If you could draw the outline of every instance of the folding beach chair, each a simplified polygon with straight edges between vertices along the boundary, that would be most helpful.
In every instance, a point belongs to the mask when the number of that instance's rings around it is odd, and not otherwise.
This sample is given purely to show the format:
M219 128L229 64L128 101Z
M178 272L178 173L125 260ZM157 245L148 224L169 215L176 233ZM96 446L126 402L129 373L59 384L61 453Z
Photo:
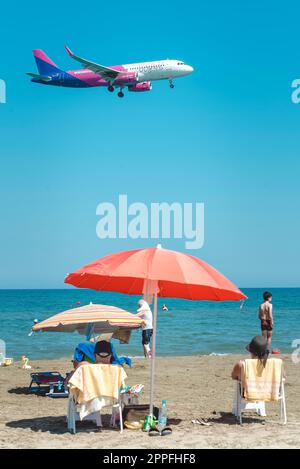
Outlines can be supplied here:
M115 427L119 419L120 433L123 433L123 420L122 413L123 405L120 390L120 376L127 376L122 367L118 365L106 365L92 364L90 365L83 365L77 368L69 382L70 391L69 395L67 417L67 426L69 431L74 434L76 433L76 421L83 420L85 421L90 420L96 422L97 427L102 427L102 423L101 412L102 408L112 406L112 411L110 425ZM101 381L99 378L99 383L96 387L96 393L93 394L94 398L87 402L83 402L82 399L84 397L85 393L83 389L76 389L75 383L84 383L78 375L84 373L83 367L91 367L92 371L95 371L95 376L101 376L102 371L106 371L103 367L109 370L109 375L111 376L114 383L119 382L117 393L113 396L106 392L102 391ZM85 416L80 419L80 411L81 405L85 407L84 412ZM97 407L98 411L89 411L88 408L93 409L93 407ZM109 383L106 383L105 388L109 388ZM81 403L77 403L79 399ZM80 399L77 397L80 395Z
M235 382L234 400L232 413L236 416L240 424L242 424L242 413L249 410L256 411L258 415L266 417L265 402L280 402L280 417L281 423L285 425L287 421L286 406L284 384L285 380L283 376L283 365L281 359L271 358L267 360L263 371L253 379L253 376L247 376L247 365L250 365L253 369L257 364L259 360L250 359L244 360L242 371L242 379ZM277 367L277 375L279 372L279 379L276 379L275 367Z
M33 392L44 392L47 396L52 397L68 397L68 389L65 385L65 378L58 372L37 372L35 373L31 373L31 380L29 388ZM34 383L38 387L32 387ZM48 393L45 392L49 389Z

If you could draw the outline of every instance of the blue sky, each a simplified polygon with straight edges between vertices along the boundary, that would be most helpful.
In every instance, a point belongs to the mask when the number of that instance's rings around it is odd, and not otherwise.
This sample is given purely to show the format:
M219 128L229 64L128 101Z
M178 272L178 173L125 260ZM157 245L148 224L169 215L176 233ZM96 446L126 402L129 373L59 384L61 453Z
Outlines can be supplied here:
M294 1L275 7L273 2L258 0L249 2L231 1L143 2L131 6L117 1L107 5L91 0L86 6L80 1L64 1L57 7L38 2L6 4L1 7L1 60L0 77L7 83L7 103L0 106L0 144L1 166L0 181L1 219L0 242L0 288L61 288L67 273L109 252L153 245L154 240L99 240L96 235L96 206L103 201L116 202L119 193L128 194L129 202L205 202L205 245L200 251L190 251L216 267L241 287L299 286L299 234L299 132L300 106L291 103L291 81L300 77L299 20L300 6ZM180 58L195 68L194 75L175 81L175 90L170 90L167 82L155 82L151 93L130 93L122 100L102 89L71 90L31 84L24 72L37 70L30 50L41 47L62 69L77 68L64 51L65 43L79 55L107 65L168 58ZM184 251L182 240L164 240L164 246Z

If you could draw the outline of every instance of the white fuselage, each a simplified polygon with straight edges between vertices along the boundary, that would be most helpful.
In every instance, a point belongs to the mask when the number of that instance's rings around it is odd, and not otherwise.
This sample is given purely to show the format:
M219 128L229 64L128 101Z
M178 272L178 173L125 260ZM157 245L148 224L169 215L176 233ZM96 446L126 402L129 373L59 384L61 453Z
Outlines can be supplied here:
M123 65L127 72L133 72L138 74L138 82L149 81L167 79L171 80L175 78L183 77L192 73L194 69L190 66L179 60L162 60L158 61L146 62L139 63L127 64Z

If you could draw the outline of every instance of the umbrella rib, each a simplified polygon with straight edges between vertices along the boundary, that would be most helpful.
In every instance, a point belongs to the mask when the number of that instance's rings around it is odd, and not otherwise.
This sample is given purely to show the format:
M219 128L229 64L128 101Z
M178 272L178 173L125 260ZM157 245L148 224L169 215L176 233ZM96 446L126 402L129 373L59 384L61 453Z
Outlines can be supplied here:
M191 299L193 299L193 295L191 293L189 286L190 286L188 282L187 284L185 277L184 272L180 264L180 260L176 262L178 263L177 264L181 272L185 282L184 285L185 285L187 290L189 294Z

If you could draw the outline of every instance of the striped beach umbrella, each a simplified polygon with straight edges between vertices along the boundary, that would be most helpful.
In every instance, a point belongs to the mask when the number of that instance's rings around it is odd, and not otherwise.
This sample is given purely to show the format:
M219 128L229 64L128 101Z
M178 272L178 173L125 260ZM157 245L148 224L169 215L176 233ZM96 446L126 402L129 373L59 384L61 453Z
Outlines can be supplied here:
M131 313L120 308L113 306L95 304L91 304L71 309L57 314L33 326L33 332L43 331L52 332L76 332L86 335L88 339L94 334L102 334L111 333L116 338L124 342L128 342L131 330L140 328L144 323L142 319Z

